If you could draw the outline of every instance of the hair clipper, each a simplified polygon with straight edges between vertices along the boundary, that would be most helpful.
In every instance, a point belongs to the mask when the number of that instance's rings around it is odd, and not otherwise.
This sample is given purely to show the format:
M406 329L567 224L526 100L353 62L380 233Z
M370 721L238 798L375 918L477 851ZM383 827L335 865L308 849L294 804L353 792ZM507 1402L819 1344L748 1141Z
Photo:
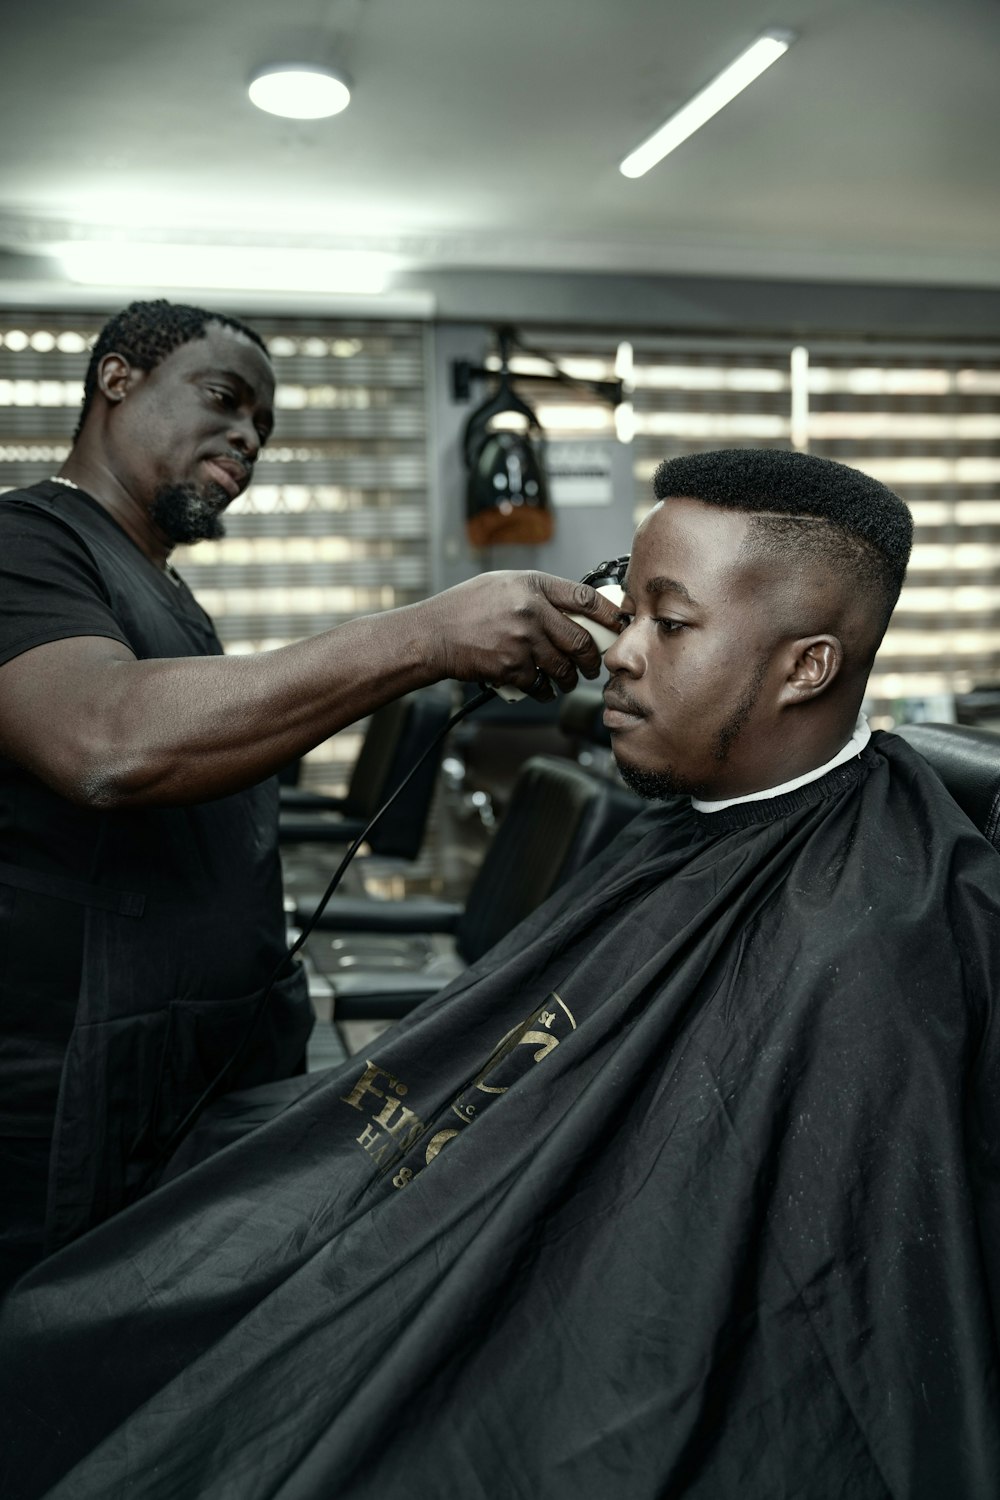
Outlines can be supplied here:
M624 597L623 584L629 561L630 553L600 563L582 578L581 582L591 585L614 604L619 605ZM585 615L567 612L567 617L588 631L598 648L602 657L617 638L617 634ZM493 689L506 702L513 703L527 697L526 693L517 687L501 686Z

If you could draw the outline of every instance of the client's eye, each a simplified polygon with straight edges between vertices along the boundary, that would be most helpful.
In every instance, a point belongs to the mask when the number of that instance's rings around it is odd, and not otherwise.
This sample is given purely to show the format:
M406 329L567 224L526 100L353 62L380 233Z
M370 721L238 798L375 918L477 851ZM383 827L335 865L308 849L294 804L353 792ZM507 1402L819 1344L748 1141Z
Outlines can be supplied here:
M670 635L678 632L686 628L686 623L670 618L663 618L657 617L656 624L658 628L662 633Z
M627 628L633 622L634 616L625 612L619 611L617 617L619 622L623 628Z

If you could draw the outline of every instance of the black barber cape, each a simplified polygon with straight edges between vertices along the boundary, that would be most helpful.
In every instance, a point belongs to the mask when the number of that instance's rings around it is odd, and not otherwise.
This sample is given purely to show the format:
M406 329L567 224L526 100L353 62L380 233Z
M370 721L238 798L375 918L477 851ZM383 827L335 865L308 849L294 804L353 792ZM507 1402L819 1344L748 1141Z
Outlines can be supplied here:
M909 746L879 734L859 758L797 792L707 815L667 804L642 814L610 851L437 1000L309 1091L275 1121L170 1183L33 1271L10 1295L0 1329L1 1494L13 1500L49 1493L60 1500L382 1500L391 1495L468 1500L789 1500L996 1500L1000 1487L996 1296L1000 1291L1000 1046L993 994L1000 974L1000 861Z

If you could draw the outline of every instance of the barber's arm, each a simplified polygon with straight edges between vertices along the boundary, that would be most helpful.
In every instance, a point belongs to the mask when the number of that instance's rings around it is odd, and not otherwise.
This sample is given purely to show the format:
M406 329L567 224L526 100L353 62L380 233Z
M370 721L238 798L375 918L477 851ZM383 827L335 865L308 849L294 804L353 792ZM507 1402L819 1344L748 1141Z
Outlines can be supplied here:
M294 645L252 656L137 660L122 643L99 636L79 636L34 647L0 667L0 751L73 802L99 809L202 801L225 795L260 780L327 737L402 694L448 677L531 689L539 670L566 692L576 684L578 671L591 678L600 672L600 656L589 634L563 612L582 613L617 631L619 613L591 587L534 571L485 574L420 603L353 621ZM534 692L540 700L553 696L547 684Z

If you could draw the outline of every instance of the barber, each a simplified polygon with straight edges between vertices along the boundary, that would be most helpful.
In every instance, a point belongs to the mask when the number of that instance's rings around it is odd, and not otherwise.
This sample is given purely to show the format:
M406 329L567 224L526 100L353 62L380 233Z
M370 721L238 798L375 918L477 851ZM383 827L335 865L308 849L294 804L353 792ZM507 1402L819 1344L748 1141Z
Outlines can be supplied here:
M168 562L173 546L223 535L222 513L246 488L273 423L274 374L263 344L252 329L216 314L158 301L134 304L103 328L87 371L82 417L67 461L51 480L0 496L0 1221L0 1278L8 1278L130 1202L176 1126L237 1047L285 944L277 844L276 769L401 694L445 678L514 685L543 700L600 671L599 655L587 632L564 615L573 610L617 629L616 611L590 587L534 572L487 574L414 605L347 623L313 638L260 655L225 658L210 620ZM313 1017L303 976L295 966L276 986L255 1043L230 1086L241 1087L289 1076L300 1067Z

